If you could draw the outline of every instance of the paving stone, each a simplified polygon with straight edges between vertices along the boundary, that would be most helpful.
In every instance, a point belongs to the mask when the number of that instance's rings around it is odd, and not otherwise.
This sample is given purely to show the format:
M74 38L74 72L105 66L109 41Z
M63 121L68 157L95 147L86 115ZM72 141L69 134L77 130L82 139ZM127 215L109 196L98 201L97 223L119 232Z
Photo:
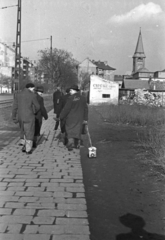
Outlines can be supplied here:
M61 182L70 183L68 182L72 183L74 182L74 181L73 177L72 179L52 179L51 178L50 183L56 183L54 182L63 183Z
M70 235L63 234L65 235L53 235L53 239L51 240L90 240L89 236L87 235L76 235L75 234L73 235L74 234Z
M7 191L24 191L25 189L25 187L17 186L18 187L15 186L13 187L7 187Z
M56 234L64 234L64 226L60 225L51 225L53 226L47 225L41 225L39 228L39 233L43 233L54 234L58 235Z
M0 199L2 195L3 196L10 196L14 195L15 192L13 191L0 191Z
M51 198L47 197L40 197L38 200L38 202L43 203L43 202L48 203L54 203L55 202L55 198L54 200L51 196Z
M5 208L23 208L24 207L24 203L12 202L8 202L5 204Z
M11 182L13 183L9 183L8 186L9 187L20 187L24 185L24 182ZM6 184L8 183L3 183Z
M18 196L33 196L33 192L27 191L19 191L21 192L16 192L15 195Z
M12 216L2 216L0 219L0 223L9 223L13 224L16 223L27 224L31 222L32 218L31 216L16 216L10 215Z
M58 197L71 198L73 196L72 193L68 192L54 192L53 197L56 197L54 198Z
M24 240L23 237L23 235L21 234L17 234L9 233L11 234L5 233L1 233L0 235L0 239L3 240Z
M61 197L62 198L59 197L58 198L54 198L53 201L56 203L66 203L66 200L68 199Z
M50 240L50 234L23 234L23 240Z
M74 225L68 224L70 225L64 225L64 230L65 234L81 234L88 235L90 234L89 227L90 226L82 225Z
M66 210L66 216L68 217L79 218L83 217L81 218L87 217L87 212L85 211L74 211L68 210L67 212Z
M60 202L57 206L57 209L72 210L76 210L81 211L82 210L86 210L87 208L85 204L68 204L70 203L66 204L62 203L60 205Z
M45 191L45 187L29 187L28 186L27 191L34 192L36 192L37 190L37 192L41 191L41 192Z
M38 214L36 215L41 216L51 216L58 217L56 216L60 217L61 216L65 216L65 210L39 210Z
M15 212L14 210L13 215L15 215L22 216L20 215L25 216L23 215L30 216L28 215L32 216L31 215L33 216L35 213L35 209L27 209L23 208L25 209L15 209Z
M50 225L51 223L52 225L55 220L55 219L56 218L47 216L43 216L41 217L37 217L33 218L32 222L35 224L41 225L42 224L49 224Z
M4 233L5 232L7 228L7 224L5 223L0 223L0 233Z
M27 234L32 233L33 234L38 232L39 228L39 226L37 225L26 225L26 227L23 233L29 233ZM39 240L40 240L40 239L39 238Z
M85 198L85 194L83 193L76 193L76 197L79 198Z
M50 202L46 203L47 202L43 202L39 203L28 203L26 207L26 208L43 209L43 208L46 209L44 208L51 209L55 209L55 204Z
M7 231L9 233L20 233L22 226L22 224L8 224Z
M4 208L0 208L0 215L10 215L12 211L12 209L8 208L10 209Z
M54 194L51 192L44 191L46 192L44 192L38 191L34 192L33 191L33 196L42 197L50 197Z
M85 218L56 218L56 224L59 225L57 224L62 225L71 225L69 224L74 225L87 225L89 224L87 219Z
M74 203L78 204L83 203L81 204L86 204L86 202L85 198L68 198L67 200L66 198L66 203L69 203L74 204Z

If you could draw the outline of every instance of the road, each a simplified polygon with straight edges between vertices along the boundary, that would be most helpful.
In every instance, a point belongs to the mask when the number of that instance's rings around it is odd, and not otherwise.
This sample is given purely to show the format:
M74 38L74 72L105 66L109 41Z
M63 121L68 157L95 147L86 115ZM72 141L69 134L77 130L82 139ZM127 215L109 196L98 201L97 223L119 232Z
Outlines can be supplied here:
M12 94L8 95L6 95L0 94L0 102L2 100L6 100L13 99L13 95Z

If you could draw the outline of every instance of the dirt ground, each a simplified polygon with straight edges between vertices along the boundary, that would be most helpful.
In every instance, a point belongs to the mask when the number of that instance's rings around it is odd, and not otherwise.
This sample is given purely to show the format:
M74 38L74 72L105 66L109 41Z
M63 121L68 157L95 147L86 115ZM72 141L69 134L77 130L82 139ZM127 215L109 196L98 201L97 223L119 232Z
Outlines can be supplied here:
M152 165L150 159L146 156L146 152L139 145L137 133L145 130L143 128L118 125L113 125L105 122L96 111L94 107L91 107L89 115L89 128L93 144L97 149L97 158L88 158L88 151L89 143L86 134L83 138L85 147L81 149L82 163L88 212L91 235L91 240L123 240L152 239L156 240L165 238L165 175L163 170Z

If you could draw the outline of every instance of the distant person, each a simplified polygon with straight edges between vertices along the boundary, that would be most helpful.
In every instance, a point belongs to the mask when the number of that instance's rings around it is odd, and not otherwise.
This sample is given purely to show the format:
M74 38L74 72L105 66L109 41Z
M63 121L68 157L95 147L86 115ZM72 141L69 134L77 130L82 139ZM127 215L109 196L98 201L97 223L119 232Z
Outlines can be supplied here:
M60 87L59 86L55 89L57 90L53 93L53 100L54 112L56 115L58 110L59 104L59 100L60 98L63 94Z
M55 130L57 130L60 122L61 135L61 139L59 140L63 141L64 145L66 145L67 141L65 126L65 121L66 121L65 119L61 119L61 121L59 117L61 112L65 105L69 96L70 96L70 90L71 89L67 88L65 94L60 97L59 101L59 105L57 111L57 115L56 119Z
M70 95L71 95L68 99L65 105L60 114L60 119L63 120L65 119L65 127L68 140L68 142L67 147L69 151L73 150L73 148L77 148L77 145L80 140L81 140L82 126L84 122L87 123L88 119L88 106L85 97L81 95L80 91L77 85L74 85L70 87Z
M35 127L35 114L40 110L40 106L38 101L34 93L33 92L35 87L33 83L28 83L24 89L16 94L14 100L12 110L12 118L15 123L19 122L20 127L22 135L24 136L24 141L23 145L22 152L26 152L27 154L31 154L32 152L33 141L34 137Z
M48 115L46 109L44 105L44 100L42 96L44 91L44 90L43 86L38 86L34 89L34 93L35 93L40 106L40 110L35 114L35 130L33 143L33 147L36 148L37 144L37 137L40 136L40 132L42 124L43 117L46 121L48 119Z

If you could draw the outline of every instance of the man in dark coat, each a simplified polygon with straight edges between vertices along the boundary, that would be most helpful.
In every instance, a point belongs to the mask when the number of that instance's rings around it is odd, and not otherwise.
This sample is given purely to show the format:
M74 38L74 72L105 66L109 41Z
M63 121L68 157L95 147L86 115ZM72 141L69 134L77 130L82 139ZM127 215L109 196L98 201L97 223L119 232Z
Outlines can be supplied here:
M25 142L22 151L27 153L28 154L32 153L32 148L34 135L35 127L35 114L39 111L40 107L40 106L34 93L33 92L35 87L33 83L28 83L25 89L24 89L20 92L16 94L13 104L12 113L12 118L15 123L19 122L20 127L21 131L24 135Z
M60 87L57 87L57 89L53 94L53 102L54 108L54 112L56 115L58 110L59 104L59 100L60 98L63 94L61 91Z
M46 120L48 119L48 115L44 105L44 100L42 96L42 95L44 91L44 90L43 86L38 86L33 90L35 90L34 93L35 93L40 106L40 110L35 114L35 132L34 136L33 147L36 148L37 141L37 137L40 136L40 131L42 124L42 119L44 118Z
M71 96L68 99L65 105L60 114L60 118L61 120L66 119L66 121L65 126L68 139L68 143L67 146L69 151L73 149L73 147L77 147L75 145L76 141L81 139L82 126L83 122L87 123L88 119L88 106L85 97L80 94L82 93L80 93L77 85L72 85L74 86L70 87L70 92Z
M61 112L65 105L69 96L70 96L70 90L68 87L66 90L66 94L62 95L59 100L59 106L58 106L56 119L55 130L57 130L60 122L61 133L60 134L60 142L61 140L64 144L65 146L67 143L67 138L65 128L65 119L61 119L61 121L59 117Z
M66 132L65 131L65 121L64 119L62 120L59 119L60 114L66 103L68 98L70 95L70 90L68 87L66 90L66 94L62 95L59 99L59 104L57 110L57 111L56 121L55 130L57 130L60 122L61 132L62 133Z

